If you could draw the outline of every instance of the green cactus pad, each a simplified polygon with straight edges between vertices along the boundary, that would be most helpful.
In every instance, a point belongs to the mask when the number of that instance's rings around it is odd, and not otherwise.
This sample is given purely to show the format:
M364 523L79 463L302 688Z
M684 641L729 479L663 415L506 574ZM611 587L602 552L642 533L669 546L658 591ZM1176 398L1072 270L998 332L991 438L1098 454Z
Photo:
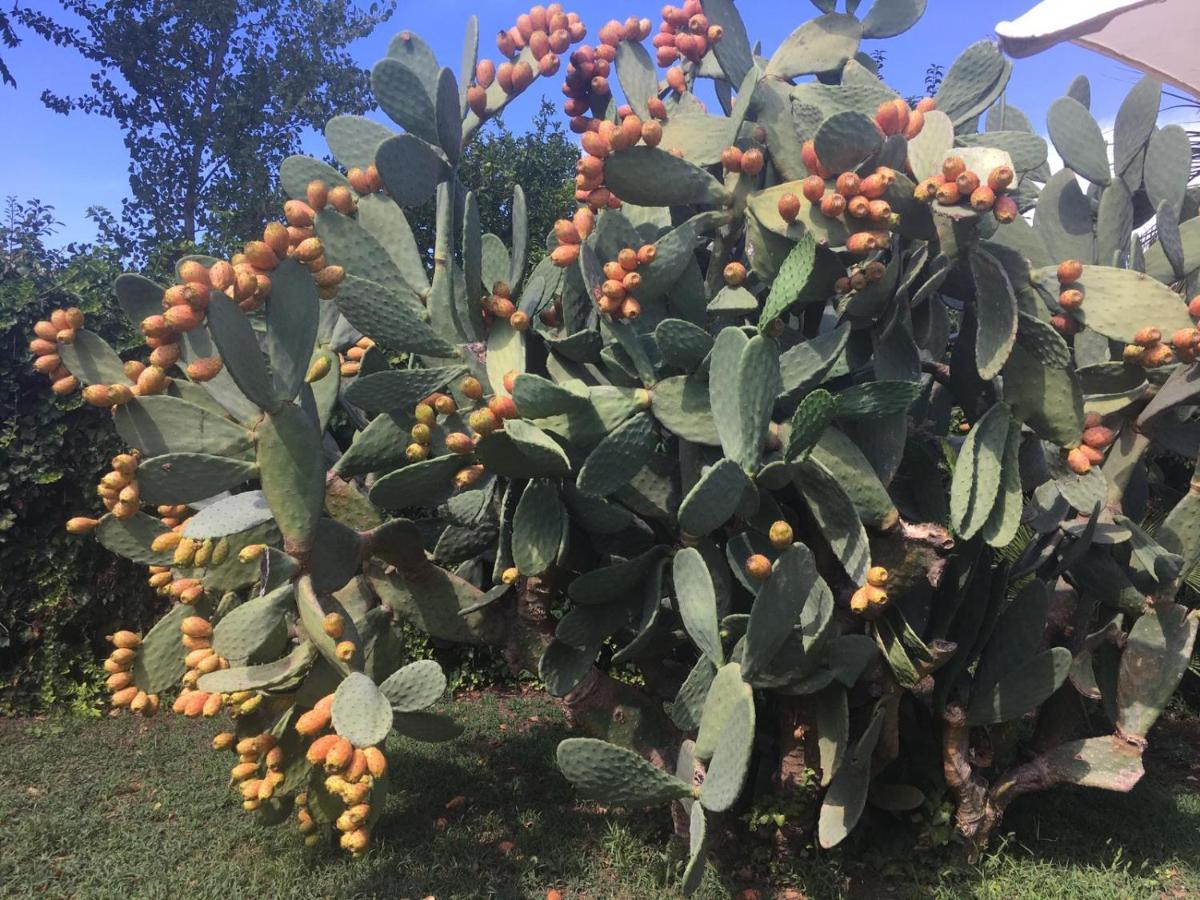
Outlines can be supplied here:
M382 508L400 510L429 504L443 498L453 490L453 477L456 472L470 463L470 459L463 456L451 454L410 464L382 477L371 487L369 495L372 503Z
M1002 675L991 689L973 693L967 715L967 724L971 726L987 725L1016 719L1043 703L1063 682L1069 673L1072 661L1071 651L1062 647L1056 647L1037 655L1018 667Z
M865 531L853 504L840 483L825 467L809 458L793 467L793 479L817 522L823 536L829 543L852 582L857 585L865 583L867 571L870 567L870 548Z
M746 634L742 664L745 678L750 682L766 670L792 632L792 628L800 623L802 613L832 602L829 588L817 572L811 552L802 544L797 543L790 546L781 553L772 573L759 590L752 607Z
M73 340L70 344L58 343L57 352L66 368L84 385L95 384L114 384L129 385L129 379L124 373L122 360L103 338L87 330L80 329L75 331Z
M207 310L208 328L225 368L242 394L262 410L271 411L279 405L279 399L255 332L247 316L233 301L221 294L213 291ZM305 358L311 351L311 343Z
M438 143L452 166L457 166L462 151L463 133L459 85L452 70L444 66L439 73L435 95L435 122Z
M828 427L823 433L811 453L811 457L831 473L848 495L864 525L870 528L886 529L896 522L898 514L895 506L867 458L854 442L836 427Z
M853 171L878 152L882 144L883 136L871 117L855 110L835 114L824 120L814 137L814 148L822 165L832 173Z
M849 325L841 325L835 329L798 344L782 353L779 360L784 394L793 396L807 392L821 383L842 355L851 332Z
M255 431L259 474L262 489L274 513L287 549L302 553L309 548L323 504L325 489L325 466L321 444L321 435L306 414L295 405L285 404L274 414L266 416Z
M171 552L154 552L149 547L156 537L170 531L156 518L140 512L130 519L119 519L110 514L103 516L95 532L97 540L109 551L139 564L161 566L171 566L172 556Z
M998 375L1007 360L1017 336L1017 301L1013 288L1003 267L995 257L980 248L973 248L970 254L970 265L976 288L976 322L977 328L975 344L976 366L980 377L988 381Z
M514 381L513 399L523 416L532 419L541 419L573 412L586 412L591 406L586 392L578 382L561 385L539 375L522 372Z
M544 430L518 419L506 421L505 429L480 439L476 446L476 458L493 474L510 478L560 477L570 472L570 462L562 448Z
M727 458L719 461L704 472L684 498L678 512L680 527L683 532L693 537L704 536L717 529L732 517L742 501L743 493L752 485L737 461Z
M557 487L552 481L542 479L532 481L522 493L515 512L513 523L513 557L515 565L524 576L539 575L546 571L555 561L564 538L567 524L566 513L559 499Z
M653 388L651 411L663 426L682 439L706 445L719 445L720 441L709 399L709 385L693 377L678 376L661 379Z
M411 134L393 136L380 144L376 151L374 162L389 193L401 207L417 207L425 204L433 197L437 184L446 177L448 170L446 160L429 144Z
M159 395L135 398L113 411L114 424L123 441L148 456L177 452L199 453L231 457L252 457L253 449L250 432L225 418L215 415L207 409L177 398Z
M810 233L805 233L789 253L782 264L769 292L759 320L759 330L764 331L776 320L782 317L791 305L804 297L816 269L816 242ZM825 299L822 292L820 299Z
M1118 729L1123 734L1143 739L1165 707L1186 669L1191 658L1200 617L1179 604L1165 603L1147 609L1130 630L1121 659L1117 685Z
M628 419L608 435L592 450L580 471L577 480L577 487L584 493L603 497L614 493L626 484L644 467L646 460L658 444L659 436L654 426L655 420L647 413L641 412Z
M837 395L836 417L843 419L876 419L883 416L906 412L923 390L920 382L884 380L852 385Z
M162 617L144 638L138 649L131 672L135 685L148 694L159 694L177 686L186 669L179 642L181 622L186 618L197 615L207 615L207 609L184 604L178 604Z
M1074 370L1051 365L1036 343L1029 342L1018 333L1018 339L1003 370L1006 401L1011 404L1014 418L1026 424L1042 438L1067 446L1076 441L1082 430L1083 416L1083 395L1079 380Z
M712 812L722 812L727 810L735 803L744 783L754 742L755 720L755 707L752 695L743 694L733 704L716 744L699 797L700 803L706 809Z
M717 672L717 666L706 656L702 656L690 672L675 697L671 710L671 718L677 727L685 731L690 731L699 727L704 703L712 682Z
M450 382L466 372L462 366L445 366L433 368L389 370L359 377L343 392L346 401L359 407L369 414L374 414L395 411L406 414L431 394L446 387Z
M743 679L741 665L732 662L720 667L712 681L703 705L699 730L694 751L696 758L704 760L711 759L725 725L736 706L753 697L752 687Z
M355 328L392 350L437 357L454 357L456 353L454 346L439 336L425 320L425 312L416 296L410 292L390 290L367 280L348 275L340 286L336 300L339 310Z
M407 132L434 145L438 144L438 134L434 104L430 92L417 72L398 60L391 58L386 58L376 63L371 72L371 89L379 105L390 118Z
M220 620L213 631L213 650L220 656L228 660L233 667L274 660L284 651L288 641L287 613L294 608L294 591L291 583L285 583L270 593L246 601Z
M954 124L945 112L939 109L924 113L924 122L921 132L908 141L908 153L909 163L915 178L920 181L941 173L943 160L954 144Z
M798 242L806 233L810 233L819 244L835 246L844 245L850 232L842 218L829 218L822 214L818 204L813 204L804 196L800 182L794 181L770 187L751 195L747 201L747 209L756 221L767 231ZM801 208L794 222L786 222L779 213L779 200L788 193L797 197Z
M1157 210L1160 204L1167 203L1168 217L1178 219L1185 202L1186 189L1190 178L1191 150L1188 133L1179 125L1170 124L1156 130L1150 135L1146 150L1144 176L1144 187L1151 204Z
M942 81L936 97L938 111L945 113L957 127L976 117L991 105L1006 86L1012 67L993 42L985 40L971 45L956 59Z
M138 481L142 502L156 504L184 504L202 500L238 486L260 474L254 463L231 458L197 453L168 453L142 460L138 470Z
M717 667L724 664L724 654L717 621L716 594L708 567L699 551L694 548L684 548L676 554L673 563L673 581L677 606L687 632L702 653Z
M337 115L328 120L325 126L324 135L330 149L340 165L347 170L355 167L364 169L375 163L376 150L382 142L394 136L394 132L389 128L371 119L357 115Z
M570 738L560 743L556 755L559 768L582 796L618 806L647 806L691 796L691 787L673 775L658 768L634 752L603 741L587 738Z
M327 187L342 186L349 188L349 182L341 172L324 162L305 155L293 155L284 159L280 166L280 184L285 194L292 199L306 200L307 188L312 181L322 181Z
M394 711L403 713L420 711L435 703L446 692L447 680L440 666L435 660L418 660L400 668L387 678L379 687Z
M1059 97L1047 110L1047 126L1050 138L1065 164L1092 183L1105 186L1111 181L1106 142L1099 126L1086 107L1071 97Z
M726 191L722 184L704 169L686 160L678 158L662 149L645 146L636 146L611 155L605 162L605 184L618 196L632 203L645 206L693 205L719 207L725 203Z
M1148 276L1132 270L1100 266L1084 265L1082 276L1075 286L1085 294L1083 306L1073 314L1080 322L1113 340L1131 344L1137 331L1146 326L1158 327L1166 337L1178 330L1195 327L1183 299L1163 284ZM1044 292L1057 294L1058 285L1055 267L1032 270L1031 281Z
M1053 262L1074 258L1088 264L1093 262L1095 249L1090 206L1079 185L1073 172L1063 168L1051 177L1040 194L1034 217L1035 228L1044 241Z
M1008 433L1012 423L1009 408L1003 404L996 404L973 425L959 453L952 480L950 501L951 523L957 533L967 540L984 526L996 502L1001 480L1001 474Z
M995 148L1009 154L1015 173L1025 173L1037 169L1046 162L1048 151L1046 141L1038 135L1022 131L989 131L981 133L956 135L955 139L959 144L968 147L982 147ZM931 113L926 113L926 129ZM984 181L988 173L978 173Z
M885 716L885 706L882 700L876 704L869 723L832 778L821 806L818 823L818 840L822 848L829 849L842 842L858 822L866 803L871 780L871 761L882 732Z
M927 0L875 0L863 21L863 37L867 39L879 39L893 37L907 31L921 18L925 11Z
M863 34L861 23L853 16L830 12L802 24L785 39L768 62L765 76L789 80L801 75L828 72L839 69L856 54Z
M352 672L338 686L331 709L334 730L341 736L348 738L355 747L364 748L381 743L391 731L393 715L389 699L369 677L359 672Z
M1021 439L1019 427L1011 427L1008 434L1002 463L1001 482L996 504L980 532L988 546L999 548L1007 546L1014 538L1021 523L1023 500L1019 462L1019 451Z
M115 281L113 287L118 301L130 324L136 326L147 316L162 314L163 287L150 279L136 273L122 273Z
M840 399L822 389L817 389L808 394L798 406L790 422L790 431L784 453L785 459L789 462L801 461L806 458L825 430L833 420L839 408Z
M651 117L648 110L648 99L658 96L658 79L653 61L642 44L631 41L621 41L617 47L615 66L618 81L629 105L643 121L648 121Z
M273 515L262 491L249 491L216 502L203 508L185 522L182 536L196 540L218 538L245 531L270 521Z
M1132 744L1113 735L1065 742L1042 754L1040 760L1053 783L1070 784L1128 793L1138 782L1144 773L1141 751Z
M203 675L197 685L198 689L216 693L231 693L244 690L270 690L283 689L298 682L308 671L318 655L315 647L310 641L304 641L294 647L288 655L272 662L252 666L232 667Z
M277 396L292 399L300 392L312 356L317 336L320 312L316 286L310 273L295 259L284 259L272 274L272 289L266 305L266 348Z

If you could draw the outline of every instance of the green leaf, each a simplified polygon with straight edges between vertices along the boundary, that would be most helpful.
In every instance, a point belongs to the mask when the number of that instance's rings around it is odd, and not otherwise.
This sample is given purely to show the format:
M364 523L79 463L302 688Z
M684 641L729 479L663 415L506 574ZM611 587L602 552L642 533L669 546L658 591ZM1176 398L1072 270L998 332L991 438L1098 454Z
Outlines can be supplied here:
M803 297L814 271L816 260L816 242L811 233L806 232L785 258L773 283L759 319L759 331L763 331L784 314L792 304Z
M582 796L618 806L644 806L663 803L692 796L692 787L673 775L655 766L634 752L603 741L589 738L570 738L559 743L556 756L559 769Z

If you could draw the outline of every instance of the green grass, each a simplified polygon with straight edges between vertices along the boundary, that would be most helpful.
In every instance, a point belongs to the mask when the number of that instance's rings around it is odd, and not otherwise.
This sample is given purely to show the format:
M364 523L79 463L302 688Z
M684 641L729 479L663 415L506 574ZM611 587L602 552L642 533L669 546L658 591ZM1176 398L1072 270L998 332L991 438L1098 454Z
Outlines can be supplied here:
M157 718L0 720L0 897L216 897L543 897L550 886L578 899L675 897L678 864L669 852L669 820L664 810L609 812L578 802L553 765L554 747L568 732L559 714L542 698L486 694L446 706L468 729L453 744L428 746L394 739L388 746L395 790L378 827L373 851L357 863L333 851L306 851L292 826L261 829L224 786L231 757L208 749L215 723ZM1144 898L1200 896L1200 788L1194 767L1195 723L1159 735L1147 778L1129 795L1063 790L1020 800L1009 813L1002 844L975 867L966 866L953 846L915 853L910 832L898 820L881 819L843 851L779 861L765 840L733 847L719 870L710 865L698 897L724 898L750 885L769 898L791 887L812 898ZM464 807L449 814L444 805L458 794L468 798ZM508 840L515 846L507 855L498 846Z

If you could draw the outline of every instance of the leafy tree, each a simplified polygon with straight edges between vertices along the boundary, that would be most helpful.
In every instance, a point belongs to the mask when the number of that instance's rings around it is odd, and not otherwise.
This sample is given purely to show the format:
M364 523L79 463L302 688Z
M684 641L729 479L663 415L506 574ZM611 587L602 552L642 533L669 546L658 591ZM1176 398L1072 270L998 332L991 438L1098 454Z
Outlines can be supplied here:
M58 113L84 112L111 118L121 126L130 158L131 197L123 203L123 249L141 257L163 241L184 247L201 243L220 250L258 229L277 204L274 176L283 157L295 152L306 129L320 127L333 111L362 112L369 96L367 73L354 64L346 47L392 15L394 0L373 1L365 10L346 0L268 0L261 2L218 0L113 0L59 0L63 11L84 23L76 28L40 11L17 9L18 20L45 38L74 49L95 64L89 93L71 97L43 91L43 103Z
M20 40L17 36L10 18L10 14L0 8L0 46L8 48L14 48L20 44ZM0 82L6 83L12 87L16 87L16 82L4 60L0 56Z

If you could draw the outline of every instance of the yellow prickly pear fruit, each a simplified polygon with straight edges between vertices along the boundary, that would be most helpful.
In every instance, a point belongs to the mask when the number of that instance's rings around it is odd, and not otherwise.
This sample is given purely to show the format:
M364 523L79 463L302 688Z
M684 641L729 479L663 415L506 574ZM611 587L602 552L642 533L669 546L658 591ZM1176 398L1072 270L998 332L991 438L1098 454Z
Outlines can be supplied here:
M201 660L195 667L201 674L208 674L222 668L223 659L214 653L212 653Z
M364 751L360 749L355 748L350 762L346 769L343 777L348 783L353 784L359 781L368 771L367 763Z
M128 687L132 684L132 675L127 671L120 671L110 675L106 680L106 686L110 692L114 692L122 690Z
M328 711L312 709L302 714L296 721L294 727L299 734L306 736L315 735L329 726L331 719Z
M335 653L339 659L345 662L349 662L354 657L356 649L354 643L350 641L340 641L335 648Z
M140 498L140 492L136 482L133 482L121 489L118 495L119 500L123 503L128 503L137 504Z
M160 572L150 576L148 580L149 586L155 589L162 588L171 581L172 577L171 572Z
M1078 475L1085 475L1091 470L1091 464L1087 456L1078 448L1073 448L1067 454L1066 460L1068 467L1074 473Z
M276 786L270 779L264 779L259 782L257 797L261 802L269 799L273 796Z
M335 823L335 827L341 832L346 833L353 831L357 827L357 823L351 819L349 810L345 810L338 818Z
M103 665L104 671L110 674L114 674L127 671L129 667L128 664L122 664L115 662L112 658L104 659Z
M127 667L133 664L136 657L136 651L134 647L124 646L118 646L108 658L116 664ZM116 634L112 637L116 638ZM119 632L118 634L124 634Z
M245 800L254 800L257 804L257 796L260 783L260 779L243 779L238 786L239 792Z
M309 813L302 808L297 811L298 827L299 831L303 834L307 834L315 830L316 824Z
M387 759L379 748L373 746L364 748L363 752L366 762L368 771L373 777L378 778L383 777L387 771Z
M505 584L513 584L518 580L520 575L519 570L515 567L508 567L501 573L501 581Z
M239 704L238 711L238 715L246 715L255 711L262 703L264 699L263 695L258 694Z
M108 407L114 405L112 399L111 391L109 386L100 384L94 384L86 386L83 393L83 398L85 402L92 406L99 407Z
M778 520L772 524L769 530L769 538L773 546L778 549L783 549L789 546L793 542L794 536L793 530L789 523L783 520Z
M111 698L111 702L114 707L120 708L129 706L140 691L136 686L129 686L113 693Z
M145 717L153 717L158 712L160 705L160 698L158 694L149 694L147 697L147 702L142 712Z
M769 558L761 554L753 554L746 561L745 566L745 570L748 576L754 580L763 581L770 577L772 570L772 564Z
M344 633L345 627L345 620L338 612L331 612L325 616L322 624L325 634L336 641L340 639Z
M222 751L230 749L234 744L236 737L234 733L230 732L223 732L216 735L213 739L211 747L215 751Z
M261 806L261 802L256 798L252 799L244 800L242 806L245 811L250 812L257 810Z
M324 784L327 791L336 796L342 796L345 791L349 786L340 775L335 774L326 777Z
M198 616L189 616L182 621L180 626L182 634L195 638L207 638L212 636L212 627L208 620Z
M339 841L342 848L356 854L364 852L368 846L370 838L369 833L365 828L356 828L355 830L344 833Z
M244 564L252 562L256 560L262 555L266 548L266 544L252 544L244 547L239 551L238 558L239 562Z
M197 684L201 673L196 669L190 669L181 677L181 682L185 687L194 688Z
M230 550L230 543L228 538L223 537L217 541L213 547L210 563L213 566L221 565L228 557Z
M331 746L324 760L324 768L330 773L339 772L345 768L353 757L354 747L348 739L338 736Z
M121 630L116 632L108 637L109 642L113 644L119 650L135 650L140 646L141 640L140 636L131 631L125 630Z
M135 713L143 713L149 704L149 698L145 691L138 690L130 704L131 711Z
M371 792L372 784L369 779L364 779L352 784L346 784L344 788L341 792L341 796L344 802L348 805L353 805L364 802Z
M244 781L254 774L258 768L258 763L247 762L245 763L240 763L232 768L230 773L231 779L235 782L239 782Z
M175 566L185 568L191 568L196 548L196 543L191 539L182 537L176 546L173 556L173 561Z
M126 501L118 501L113 507L111 511L114 517L118 519L128 519L134 517L138 511L137 503L130 503Z
M331 358L327 355L322 355L313 361L309 368L305 378L306 382L310 384L323 379L330 371L332 367Z
M179 532L169 531L158 535L153 540L151 544L151 548L155 553L174 551L178 546L182 540L182 536Z
M873 587L882 588L887 584L889 577L889 573L887 569L881 566L873 566L868 571L866 578L867 584Z
M198 568L207 566L211 558L213 545L212 540L202 540L199 544L193 557L193 565Z
M284 755L283 748L276 746L269 751L266 756L266 763L269 769L280 769L284 763Z
M72 517L66 524L66 529L68 533L75 534L85 534L90 532L98 526L100 520L86 517Z
M331 748L339 741L344 739L334 734L328 734L318 738L310 745L306 753L306 759L310 764L315 765L324 763Z
M237 742L235 749L239 755L246 754L254 754L256 757L260 752L260 745L258 736L253 736L244 738Z
M319 846L322 841L322 835L316 833L305 834L304 843L306 848L313 848Z
M370 806L364 803L351 807L346 811L351 821L356 827L364 823L368 820L370 813Z

